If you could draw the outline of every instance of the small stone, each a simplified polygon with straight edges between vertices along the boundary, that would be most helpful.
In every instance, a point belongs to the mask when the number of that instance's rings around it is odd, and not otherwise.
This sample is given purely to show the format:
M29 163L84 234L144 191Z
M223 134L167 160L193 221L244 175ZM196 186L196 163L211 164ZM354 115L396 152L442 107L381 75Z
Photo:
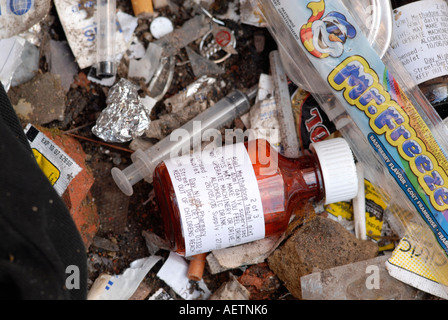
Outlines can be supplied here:
M12 88L8 91L8 95L14 108L20 119L38 125L44 125L56 120L63 122L66 108L65 99L66 99L65 92L61 85L60 77L47 72L42 74L38 73L32 80Z
M280 280L282 280L287 288L296 298L301 299L301 291L300 278L305 275L310 274L318 270L323 270L373 258L378 255L378 245L370 240L359 240L337 222L321 216L316 216L315 218L296 229L286 242L273 253L268 259L269 266L274 272Z

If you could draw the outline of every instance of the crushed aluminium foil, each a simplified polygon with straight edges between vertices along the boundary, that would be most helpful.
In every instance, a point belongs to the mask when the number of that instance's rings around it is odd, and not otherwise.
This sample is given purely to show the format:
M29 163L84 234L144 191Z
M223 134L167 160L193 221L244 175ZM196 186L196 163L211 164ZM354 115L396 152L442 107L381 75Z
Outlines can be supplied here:
M142 135L148 127L151 121L150 116L151 111L156 102L154 99L148 97L144 99L140 99L138 95L138 87L128 80L123 78L110 89L106 101L107 107L101 113L96 122L96 125L92 128L92 132L98 137L108 142L120 143L129 141Z

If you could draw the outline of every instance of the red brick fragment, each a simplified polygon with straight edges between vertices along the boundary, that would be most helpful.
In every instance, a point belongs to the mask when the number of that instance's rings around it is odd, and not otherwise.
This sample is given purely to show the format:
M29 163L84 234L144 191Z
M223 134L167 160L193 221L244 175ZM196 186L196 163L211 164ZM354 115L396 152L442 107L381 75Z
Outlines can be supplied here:
M99 228L99 218L96 206L90 193L90 190L94 182L94 178L93 174L85 161L86 155L79 141L67 135L60 134L54 131L44 128L37 128L42 132L63 150L70 157L79 165L82 169L70 183L62 196L63 200L67 206L74 221L80 233L87 250Z

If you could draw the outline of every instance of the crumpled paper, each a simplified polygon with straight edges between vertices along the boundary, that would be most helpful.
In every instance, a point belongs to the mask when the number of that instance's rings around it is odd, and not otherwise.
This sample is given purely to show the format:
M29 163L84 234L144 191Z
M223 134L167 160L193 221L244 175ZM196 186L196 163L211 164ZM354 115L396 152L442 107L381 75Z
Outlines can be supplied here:
M128 80L123 78L119 82L112 87L108 94L106 102L107 106L101 113L96 122L96 124L92 129L93 134L102 139L108 142L120 143L127 142L137 137L141 137L151 122L150 114L157 101L150 97L140 98L138 94L138 87Z

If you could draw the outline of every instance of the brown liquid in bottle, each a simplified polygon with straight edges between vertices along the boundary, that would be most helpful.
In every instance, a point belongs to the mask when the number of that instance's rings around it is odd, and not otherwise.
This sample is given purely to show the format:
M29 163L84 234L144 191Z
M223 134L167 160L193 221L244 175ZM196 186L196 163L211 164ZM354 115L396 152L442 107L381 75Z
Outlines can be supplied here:
M289 159L279 154L264 140L256 140L249 143L257 143L255 148L248 147L248 142L245 143L255 174L261 198L265 224L265 237L280 234L286 230L293 210L299 206L310 200L319 201L324 198L324 188L322 176L317 156L313 154L301 156L297 159ZM185 254L185 241L181 231L180 213L174 188L166 165L162 162L155 170L153 179L155 191L164 223L165 238L169 241L172 249L181 254ZM260 155L264 158L261 162Z
M418 85L420 89L431 104L443 120L448 117L448 75L443 75L425 81ZM430 3L432 0L418 0L420 1L412 0L391 0L391 4L393 9L394 21L400 13L399 8L405 5L416 2L421 2L425 9L425 2ZM445 57L441 60L445 60L445 65L448 66L448 58L446 50L442 48L437 53ZM409 33L416 33L416 29L409 28ZM427 24L431 24L431 20L427 20ZM425 24L425 18L420 20ZM420 12L415 12L416 17ZM440 61L440 59L436 56L435 58ZM408 69L409 73L413 70ZM446 19L448 19L448 15L446 15ZM436 32L436 34L440 34L440 32ZM435 68L440 67L435 65Z

